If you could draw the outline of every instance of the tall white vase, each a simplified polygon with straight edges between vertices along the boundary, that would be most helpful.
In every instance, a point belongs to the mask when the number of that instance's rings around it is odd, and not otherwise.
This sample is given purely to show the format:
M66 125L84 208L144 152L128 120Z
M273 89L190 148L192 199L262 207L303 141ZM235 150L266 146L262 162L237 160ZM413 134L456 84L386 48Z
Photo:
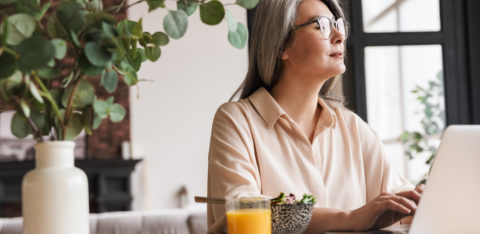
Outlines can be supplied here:
M26 174L23 180L22 191L23 234L89 234L89 214L88 181L85 173L74 166L74 142L68 141L55 141L51 142L39 143L35 145L35 155L36 165L35 169Z

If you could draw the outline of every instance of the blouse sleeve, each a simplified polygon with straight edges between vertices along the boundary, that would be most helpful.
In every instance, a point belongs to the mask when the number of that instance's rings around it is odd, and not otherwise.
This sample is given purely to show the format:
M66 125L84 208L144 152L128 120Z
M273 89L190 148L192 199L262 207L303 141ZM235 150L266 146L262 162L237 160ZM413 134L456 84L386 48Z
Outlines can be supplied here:
M413 185L406 179L402 176L398 174L396 170L392 167L390 162L386 156L384 149L384 145L374 130L366 123L359 119L359 132L362 144L362 152L364 163L366 187L366 198L367 202L375 198L383 192L395 193L407 190L413 189Z
M208 163L208 196L218 198L231 198L243 196L260 196L261 192L260 178L255 155L254 145L246 116L238 106L238 103L226 103L219 108L216 113L213 121ZM216 233L225 228L225 206L209 204L207 210L209 232L214 232Z

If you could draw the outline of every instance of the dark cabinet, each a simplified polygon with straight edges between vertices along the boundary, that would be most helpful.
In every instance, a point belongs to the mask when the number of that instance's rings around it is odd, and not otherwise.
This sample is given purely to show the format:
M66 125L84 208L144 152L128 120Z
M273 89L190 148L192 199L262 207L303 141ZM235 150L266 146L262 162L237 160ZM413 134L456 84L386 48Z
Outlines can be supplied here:
M75 165L85 171L87 175L89 184L90 213L98 213L110 211L124 211L131 210L131 203L133 199L130 187L130 176L139 160L124 160L117 159L113 160L76 160ZM21 185L23 176L29 171L34 168L34 161L23 161L19 162L0 162L0 217L12 217L21 216Z

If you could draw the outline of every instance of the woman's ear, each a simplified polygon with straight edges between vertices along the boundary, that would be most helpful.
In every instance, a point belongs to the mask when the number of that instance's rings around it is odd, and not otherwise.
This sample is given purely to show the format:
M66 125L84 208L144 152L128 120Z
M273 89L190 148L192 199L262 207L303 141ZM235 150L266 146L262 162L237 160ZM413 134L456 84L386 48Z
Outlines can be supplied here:
M279 57L280 57L281 60L287 60L288 58L288 53L285 49L283 50L282 51Z

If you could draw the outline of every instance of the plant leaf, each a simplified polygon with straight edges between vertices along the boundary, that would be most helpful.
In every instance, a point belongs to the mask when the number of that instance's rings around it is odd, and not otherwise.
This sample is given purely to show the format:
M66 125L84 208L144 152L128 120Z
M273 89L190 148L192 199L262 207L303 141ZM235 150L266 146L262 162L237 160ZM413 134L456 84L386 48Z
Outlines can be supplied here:
M196 10L198 6L198 3L196 2L191 1L187 0L187 4L185 5L186 4L182 1L177 1L177 8L178 10L182 10L186 12L188 16L191 16Z
M244 48L248 39L248 31L245 25L244 24L239 22L240 23L237 23L236 31L230 31L229 29L228 35L228 39L231 45L236 48L240 49Z
M145 54L148 59L153 62L157 61L158 59L161 55L161 49L159 47L155 46L147 46L149 47L145 47Z
M55 54L55 48L51 42L42 37L37 36L33 36L24 40L18 47L17 50L20 56L18 62L18 66L20 70L24 72L28 72L32 70L44 67L48 61L54 58Z
M85 47L85 54L88 60L91 64L99 67L103 67L112 59L112 55L109 51L104 48L99 46L100 45L96 42L88 42Z
M188 25L188 15L182 10L179 10L175 11L169 11L169 12L165 17L163 21L163 26L165 30L165 31L171 38L178 39L182 37L185 33L187 29Z
M79 82L76 92L74 94L72 106L76 109L81 109L93 103L95 96L95 90L93 85L88 81L84 79ZM69 86L66 90L62 97L62 104L65 108L67 106L69 97L71 94L73 87L74 86Z
M93 103L93 107L95 115L101 119L106 118L108 115L109 110L111 105L109 102L105 101L99 100L95 98ZM95 127L94 128L95 130Z
M168 35L162 32L155 32L152 36L152 43L153 43L157 46L164 46L168 44L169 43L169 39Z
M6 40L7 44L15 46L20 44L24 40L32 35L36 27L35 19L31 16L23 13L19 13L11 16L6 19L9 19L2 24L2 29L5 22L9 24L8 28L8 32Z
M230 11L227 11L225 17L228 23L229 31L235 32L236 30L237 32L237 28L238 24L237 21L234 16Z
M82 5L76 2L70 1L64 1L66 2L61 2L57 8L56 14L59 21L67 30L69 29L74 31L76 33L80 31L85 24L86 20L85 16L89 13L84 9Z
M99 67L95 66L88 61L84 54L81 54L78 59L78 63L81 70L88 76L96 76L101 74L101 73L104 69L103 67Z
M54 79L55 78L60 76L61 74L61 70L53 68L40 68L42 69L38 69L37 72L38 76L46 80Z
M65 140L73 140L79 135L83 128L82 116L81 115L77 113L73 113L71 116L71 119L69 120L65 130Z
M30 117L30 109L28 105L24 99L21 99L20 102L20 106L23 113L25 117L28 117L26 118Z
M216 0L212 0L211 2L205 3L200 4L200 13L201 21L208 25L215 25L221 22L225 15L225 11L224 6L220 2Z
M44 101L37 88L32 81L29 86L30 92L35 99L40 103L44 103Z
M41 13L40 4L39 0L18 0L15 4L14 8L17 13L25 13L34 16L35 18L39 16Z
M148 11L150 12L160 7L163 8L167 7L165 5L165 0L146 0L149 7L149 10Z
M110 71L105 70L102 72L101 81L101 82L107 91L107 92L112 93L116 90L118 82L118 76L116 72L112 69L108 70Z
M117 123L123 120L126 114L126 110L121 105L117 104L113 104L110 108L109 110L110 116L110 120L115 123Z
M9 78L15 71L17 66L17 61L14 56L9 53L4 51L0 56L0 80Z
M31 127L28 122L26 118L23 115L18 112L16 112L13 117L11 123L11 130L12 134L18 138L22 139L29 135L32 131Z
M255 7L256 7L257 3L258 5L259 0L237 0L236 3L237 4L247 9L251 9Z
M64 58L66 54L67 50L67 45L65 41L61 39L53 39L51 42L52 44L55 48L55 58L60 60Z

